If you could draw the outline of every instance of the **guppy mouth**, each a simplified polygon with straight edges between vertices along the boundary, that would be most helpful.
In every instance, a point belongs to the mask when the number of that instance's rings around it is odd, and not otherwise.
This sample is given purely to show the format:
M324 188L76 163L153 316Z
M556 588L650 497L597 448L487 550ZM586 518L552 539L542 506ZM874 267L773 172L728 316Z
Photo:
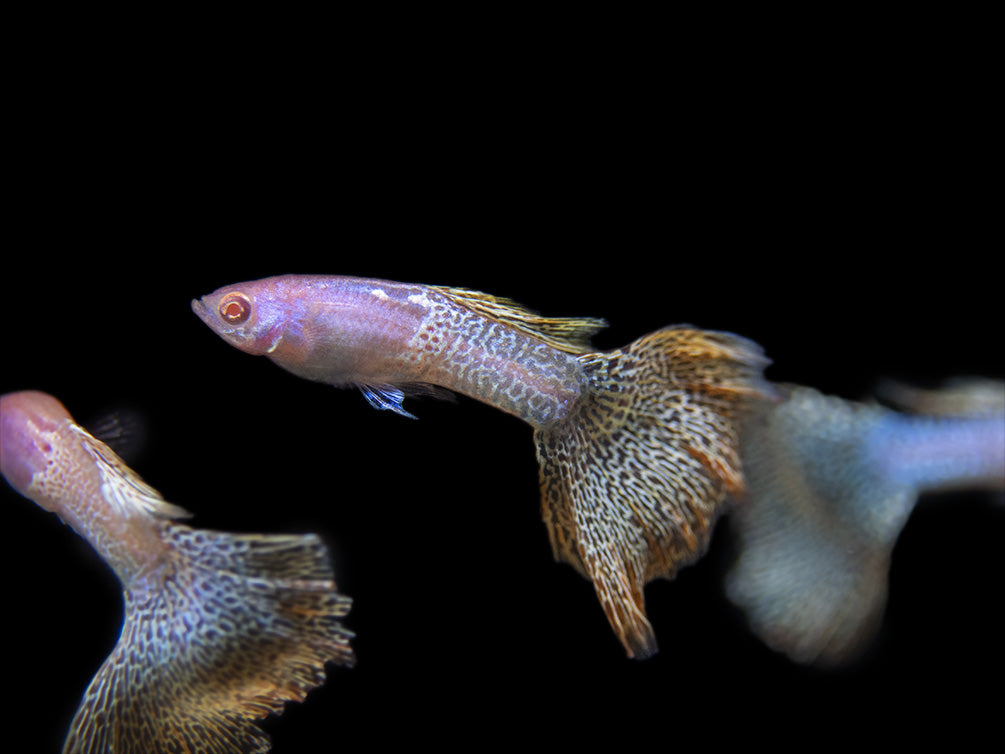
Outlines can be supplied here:
M215 333L223 337L243 343L247 338L242 328L229 325L217 317L213 306L205 301L206 297L199 299L192 299L191 304L192 311Z
M210 324L209 319L209 311L208 309L201 299L193 299L191 302L191 307L194 313L203 321L207 324Z
M236 339L242 342L245 340L244 333L238 328L229 326L217 317L212 306L207 304L204 297L201 299L193 299L191 302L192 311L217 335L230 339Z

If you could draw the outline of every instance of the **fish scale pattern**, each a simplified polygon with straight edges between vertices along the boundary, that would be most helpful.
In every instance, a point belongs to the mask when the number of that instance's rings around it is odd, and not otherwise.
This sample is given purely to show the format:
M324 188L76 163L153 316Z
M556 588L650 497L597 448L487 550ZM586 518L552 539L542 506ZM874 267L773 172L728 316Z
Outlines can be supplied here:
M605 354L591 354L580 357L589 382L588 395L568 422L535 433L541 480L543 513L556 559L568 562L593 582L604 611L630 656L645 657L656 652L656 641L644 608L643 586L653 578L672 578L680 567L696 560L706 549L712 529L729 493L740 494L744 487L738 452L738 426L751 401L768 393L758 377L765 361L758 346L738 336L675 326L645 336L624 349Z
M459 289L430 288L428 315L410 342L407 353L417 360L425 360L428 365L427 378L436 383L486 402L535 426L551 424L567 413L580 395L581 370L574 354L600 325L595 320L547 318L537 316L521 307L486 295Z
M119 642L92 681L75 716L64 749L65 754L204 752L211 754L269 751L268 736L252 721L281 710L285 700L301 701L310 689L323 683L325 661L352 666L351 633L340 624L350 609L350 599L336 592L324 544L314 535L247 535L199 530L178 524L164 523L165 540L180 557L125 587L126 619Z

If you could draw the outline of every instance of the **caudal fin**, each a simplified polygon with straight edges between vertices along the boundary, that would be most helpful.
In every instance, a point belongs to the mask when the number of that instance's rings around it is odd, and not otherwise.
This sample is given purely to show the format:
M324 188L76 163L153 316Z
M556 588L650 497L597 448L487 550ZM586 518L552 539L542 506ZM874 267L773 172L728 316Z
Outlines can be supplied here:
M246 535L201 530L164 521L163 532L174 561L156 573L125 586L125 620L119 641L92 681L76 713L64 747L64 754L158 754L162 752L198 751L210 754L269 751L269 737L252 721L281 710L285 701L299 701L324 681L325 662L352 666L351 633L340 624L350 608L350 599L337 592L326 547L316 535Z
M771 406L747 424L742 447L749 497L730 520L738 554L727 578L727 596L747 614L752 629L767 645L798 662L832 667L853 661L867 648L885 611L890 563L896 542L921 492L931 489L1002 489L1005 485L1005 392L999 384L988 400L966 401L955 385L943 395L904 387L897 392L904 400L937 412L938 416L910 416L873 404L852 402L805 387L779 386L787 400Z
M588 378L588 396L570 417L535 434L542 490L542 508L555 557L574 566L593 583L607 617L630 657L648 657L658 646L645 612L643 590L646 583L658 577L672 578L679 568L696 560L706 548L715 521L730 493L741 493L744 487L738 454L739 426L751 403L771 393L760 376L767 362L757 344L734 335L679 326L656 331L617 351L579 356Z

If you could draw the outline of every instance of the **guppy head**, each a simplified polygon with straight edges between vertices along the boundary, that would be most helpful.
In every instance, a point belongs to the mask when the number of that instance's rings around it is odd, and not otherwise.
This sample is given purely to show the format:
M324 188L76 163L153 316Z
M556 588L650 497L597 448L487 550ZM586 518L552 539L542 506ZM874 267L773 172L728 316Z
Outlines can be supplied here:
M275 279L266 279L226 286L191 302L192 309L201 320L227 342L239 349L253 355L266 355L275 350L282 338L286 316L283 298L275 289Z
M23 391L0 395L0 472L10 485L22 495L28 496L34 474L45 470L52 460L54 453L53 441L56 433L62 424L73 419L71 415L57 399L48 394L36 391Z

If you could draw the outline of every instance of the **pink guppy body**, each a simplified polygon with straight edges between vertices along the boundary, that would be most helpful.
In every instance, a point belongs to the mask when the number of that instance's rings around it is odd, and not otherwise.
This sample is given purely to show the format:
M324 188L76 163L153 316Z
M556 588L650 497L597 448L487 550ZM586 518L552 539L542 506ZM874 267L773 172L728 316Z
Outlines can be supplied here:
M60 400L36 390L0 395L0 472L15 490L57 516L90 543L121 581L125 616L119 640L86 688L64 743L64 754L113 751L125 754L157 754L180 751L267 751L269 737L254 721L299 700L324 681L326 661L354 664L349 632L341 624L351 600L337 592L326 545L315 535L276 535L232 533L193 528L177 521L190 515L144 482L110 447L75 422Z
M566 416L581 394L584 370L567 343L554 344L490 315L491 298L468 291L363 278L287 275L225 287L192 303L195 313L224 339L245 352L264 356L300 377L339 386L358 385L376 406L400 411L403 394L436 385L483 401L536 426L548 425ZM605 324L601 320L569 319L579 343ZM231 322L225 314L228 306L235 312ZM480 302L487 311L477 310Z
M596 318L551 318L537 314L512 301L471 290L349 277L287 275L226 286L191 303L196 314L223 339L247 353L264 355L296 376L340 386L357 385L374 406L410 416L401 403L409 392L456 391L523 419L532 426L539 465L543 514L555 556L591 579L610 623L630 656L645 657L656 651L656 642L644 609L643 587L648 580L671 576L701 555L728 495L743 488L736 447L739 425L750 404L771 392L759 373L766 362L758 345L733 334L675 325L650 333L620 349L596 353L588 339L606 323Z

